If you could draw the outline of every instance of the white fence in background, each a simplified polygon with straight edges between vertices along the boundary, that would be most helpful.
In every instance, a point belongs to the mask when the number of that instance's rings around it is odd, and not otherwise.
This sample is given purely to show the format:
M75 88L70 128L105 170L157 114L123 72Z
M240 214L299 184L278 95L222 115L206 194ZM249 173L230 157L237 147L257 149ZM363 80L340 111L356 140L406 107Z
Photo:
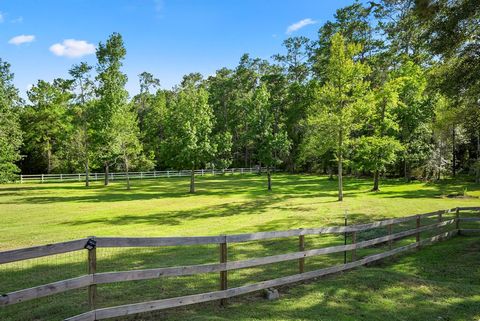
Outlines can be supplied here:
M74 174L42 174L20 175L20 183L29 182L52 182L75 181L86 181L86 173L76 173ZM136 172L129 172L129 179L147 179L191 176L191 170L169 170L167 171L158 171ZM254 167L256 168L229 168L224 170L212 169L203 169L195 170L195 174L203 176L206 175L212 175L235 174L235 173L242 174L258 173L260 171L266 171L266 168ZM109 175L109 180L113 181L118 180L126 180L126 172L111 172ZM89 181L95 181L104 180L104 173L96 173L89 173Z

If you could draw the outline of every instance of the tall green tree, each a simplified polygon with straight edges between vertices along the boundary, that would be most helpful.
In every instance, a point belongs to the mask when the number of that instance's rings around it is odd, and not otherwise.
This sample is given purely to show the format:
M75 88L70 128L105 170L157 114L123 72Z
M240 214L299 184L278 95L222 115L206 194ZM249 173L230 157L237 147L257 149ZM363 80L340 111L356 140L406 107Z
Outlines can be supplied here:
M20 153L20 149L22 142L22 134L19 120L20 106L22 102L19 96L18 91L13 84L14 74L10 72L10 64L0 59L0 146L0 183L4 183L15 179L15 175L20 171L16 164L21 158Z
M278 89L275 92L283 92L283 95L273 94L281 105L284 121L291 145L291 149L286 160L286 166L293 172L298 171L298 161L300 154L300 146L304 136L304 128L303 123L306 117L306 111L312 102L312 92L309 80L311 79L311 65L309 59L309 52L311 45L311 41L305 37L294 37L286 39L283 44L286 50L286 54L280 54L274 55L274 59L279 63L283 70L285 77L285 81L277 81L282 79L277 76L276 87L284 87L283 91Z
M383 49L384 45L383 38L379 36L377 27L373 25L374 19L374 13L378 4L369 1L367 6L358 1L356 1L352 4L336 10L333 21L328 21L318 30L318 39L315 45L311 47L311 57L313 68L317 78L323 83L328 78L325 67L328 63L331 52L332 39L335 34L339 33L344 37L346 42L358 44L359 48L356 53L356 58L365 61L370 60L371 57Z
M121 70L126 53L122 36L117 33L113 33L108 39L105 44L99 43L96 53L98 62L96 68L98 74L96 78L98 83L97 92L98 100L94 107L95 131L95 145L97 153L103 164L105 173L105 185L109 185L109 169L111 165L115 163L116 158L115 149L116 144L115 137L117 130L114 126L122 124L118 119L121 118L118 114L123 112L128 102L128 93L125 88L127 77Z
M168 111L165 132L166 136L163 144L164 154L169 165L174 168L183 169L187 168L191 170L190 193L195 193L195 170L207 163L211 162L216 151L216 147L211 136L214 123L213 111L211 107L208 103L208 93L203 87L195 86L195 82L185 82L183 87L181 87L172 102L172 106Z
M152 95L151 91L157 89L160 85L160 80L154 77L153 74L146 72L142 72L139 76L140 94L133 99L137 102L138 107L137 108L139 128L142 132L144 130L145 124L144 126L146 115L151 108L153 93Z
M62 79L56 79L51 83L41 80L39 80L27 93L29 100L31 104L25 108L22 119L23 126L25 133L25 150L30 163L31 161L41 164L40 170L50 173L56 168L62 169L62 152L67 149L65 145L68 141L69 136L72 131L71 118L69 111L70 102L72 98L71 87L71 81L67 81Z
M346 43L345 38L339 34L335 34L331 41L329 58L325 73L325 84L318 89L317 103L310 108L307 120L308 132L304 152L311 155L320 154L333 150L336 158L338 169L338 200L343 201L343 166L346 154L346 149L350 140L352 130L358 125L357 119L364 114L365 98L369 93L369 83L365 80L370 71L369 67L360 61L355 61L354 57L360 52L361 46L357 44Z
M233 121L234 128L231 132L233 137L233 152L238 164L243 164L240 166L251 167L254 161L253 156L254 152L250 135L248 116L251 111L253 96L265 72L269 65L265 60L250 57L246 54L242 56L238 65L234 71L233 81L235 85L234 90L234 94L232 107L234 116Z
M290 142L282 124L275 121L274 113L272 112L269 100L269 94L266 85L261 85L256 91L253 100L252 112L249 116L250 129L253 142L257 152L257 157L261 165L266 166L267 170L267 188L270 192L272 188L271 179L271 169L281 164L284 155L288 153Z
M89 187L90 165L91 161L94 156L93 150L91 146L93 137L93 128L92 109L95 102L95 89L93 81L90 76L91 66L84 62L73 66L69 72L74 81L74 88L76 92L73 109L72 107L74 131L71 138L71 145L73 153L76 155L80 163L82 163L85 171L85 186Z
M409 60L405 60L393 73L392 77L396 78L398 98L398 102L393 110L398 128L398 138L403 146L402 158L403 162L403 173L405 180L409 181L412 175L412 170L417 170L422 168L430 157L431 149L431 123L433 119L433 107L431 99L428 96L427 87L428 81L426 75L426 71L420 66Z
M139 75L140 93L133 98L132 103L137 114L138 121L138 125L140 132L140 138L146 158L148 162L155 162L156 167L161 167L163 163L160 146L161 142L164 138L164 133L166 116L167 100L168 92L159 89L160 81L148 72L144 72Z

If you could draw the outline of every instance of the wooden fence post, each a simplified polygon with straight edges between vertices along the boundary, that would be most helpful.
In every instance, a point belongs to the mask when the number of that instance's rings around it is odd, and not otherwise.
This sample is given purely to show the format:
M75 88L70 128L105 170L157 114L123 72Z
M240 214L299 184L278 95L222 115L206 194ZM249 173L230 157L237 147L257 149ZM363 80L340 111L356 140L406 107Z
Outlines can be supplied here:
M393 228L393 224L389 224L387 227L388 231L388 235L391 236L392 234ZM388 242L389 251L390 250L392 249L393 240L391 238Z
M351 258L352 262L355 261L356 261L356 248L354 248L353 250L352 248ZM352 244L356 244L356 240L357 232L355 231L353 232L352 233Z
M300 252L305 251L305 236L303 235L299 235L299 250ZM304 258L300 258L298 262L299 264L299 273L304 273L305 271L305 258L303 257Z
M41 174L41 181L43 184L44 180L44 174Z
M228 237L224 236L224 240L220 245L220 263L227 263L228 257L227 259L228 254L227 249L227 238ZM228 271L225 270L220 272L220 290L227 290L228 288L228 282L227 275ZM222 299L221 298L220 303L221 306L225 306L227 302L227 299Z
M421 225L420 218L422 217L419 215L417 215L416 222L416 229L419 229ZM419 243L420 241L420 232L417 231L416 234L416 242ZM417 248L421 247L419 246L421 245L417 244Z
M456 230L458 231L458 235L460 235L460 226L459 222L460 224L459 215L460 211L458 207L456 209L456 215L455 213L456 219L455 218L456 226Z
M96 258L96 244L95 237L89 237L89 239L86 246L85 247L88 251L88 274L95 274L96 272L97 259ZM91 311L95 309L96 298L97 296L97 289L96 284L93 284L89 286L88 291L88 300Z

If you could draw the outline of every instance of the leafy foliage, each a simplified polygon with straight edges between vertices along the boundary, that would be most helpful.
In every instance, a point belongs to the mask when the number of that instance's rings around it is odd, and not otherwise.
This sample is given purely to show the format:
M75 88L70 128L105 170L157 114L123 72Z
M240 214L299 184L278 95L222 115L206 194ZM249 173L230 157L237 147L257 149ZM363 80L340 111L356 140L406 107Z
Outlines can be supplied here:
M12 83L13 79L13 75L10 71L10 65L0 59L0 146L0 183L2 183L14 180L15 174L20 171L16 164L21 158L19 151L22 141L22 133L19 121L19 107L21 103L17 90Z

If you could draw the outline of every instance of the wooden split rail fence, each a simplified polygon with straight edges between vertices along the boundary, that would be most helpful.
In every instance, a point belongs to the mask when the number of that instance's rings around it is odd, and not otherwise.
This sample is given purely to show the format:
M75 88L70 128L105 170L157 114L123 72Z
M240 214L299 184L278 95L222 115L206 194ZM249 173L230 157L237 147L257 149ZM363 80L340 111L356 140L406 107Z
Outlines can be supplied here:
M423 245L444 239L458 234L479 233L480 229L461 229L460 223L464 221L469 222L480 221L480 215L476 217L461 217L460 211L480 212L480 207L462 207L417 215L388 219L371 223L334 227L311 228L232 235L189 237L151 237L147 238L125 237L94 237L47 245L0 252L0 264L82 250L88 250L88 274L82 276L4 294L0 298L0 306L6 306L75 289L88 287L88 301L92 310L65 320L71 321L93 321L182 306L203 302L218 300L223 304L229 298L265 289L289 284L347 270L386 258L411 249L418 249ZM219 247L220 258L218 263L113 272L96 273L96 249L101 248L182 246L187 245L203 245L216 243ZM211 292L151 301L104 308L96 308L96 288L98 284L152 279L165 277L195 275L204 273L219 273L219 290ZM299 241L299 252L269 256L237 261L227 261L228 244L290 237L297 237ZM228 289L228 271L259 266L298 259L299 273L287 276ZM305 272L305 258L348 251L352 251L352 261L347 263L311 271ZM312 249L305 249L305 235L351 233L351 244ZM379 244L388 244L388 251L356 259L356 250ZM383 227L387 229L387 235L357 242L357 233ZM417 223L413 229L392 233L394 225L413 221ZM392 242L410 236L415 236L415 242L392 249ZM421 232L441 230L441 234L421 239ZM422 225L422 218L439 218L432 224ZM449 226L453 227L447 231L443 230Z

